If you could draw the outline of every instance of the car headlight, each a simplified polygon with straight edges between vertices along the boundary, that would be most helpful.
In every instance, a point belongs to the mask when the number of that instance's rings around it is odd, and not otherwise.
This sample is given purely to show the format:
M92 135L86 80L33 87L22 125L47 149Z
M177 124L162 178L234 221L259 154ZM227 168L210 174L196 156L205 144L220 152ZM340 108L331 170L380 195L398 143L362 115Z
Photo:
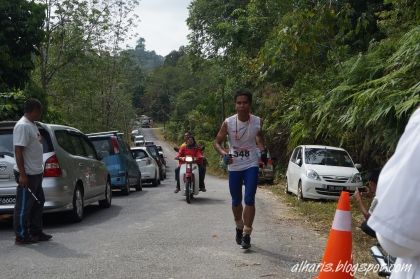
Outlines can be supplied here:
M353 176L351 180L351 183L358 183L362 182L362 178L360 174L361 173L357 173L354 175Z
M307 170L306 172L306 176L311 179L318 180L320 180L320 178L316 171L312 170Z

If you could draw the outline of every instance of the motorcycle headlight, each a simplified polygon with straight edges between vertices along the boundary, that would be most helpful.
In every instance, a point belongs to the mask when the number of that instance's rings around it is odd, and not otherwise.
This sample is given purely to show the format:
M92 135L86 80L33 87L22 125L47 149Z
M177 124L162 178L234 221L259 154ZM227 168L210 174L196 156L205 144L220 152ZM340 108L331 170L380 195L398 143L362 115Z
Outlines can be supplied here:
M318 180L320 180L320 178L316 171L312 170L307 170L306 172L306 176L311 179Z
M351 183L358 183L362 182L362 178L360 174L361 173L357 173L354 175L353 176L351 180Z

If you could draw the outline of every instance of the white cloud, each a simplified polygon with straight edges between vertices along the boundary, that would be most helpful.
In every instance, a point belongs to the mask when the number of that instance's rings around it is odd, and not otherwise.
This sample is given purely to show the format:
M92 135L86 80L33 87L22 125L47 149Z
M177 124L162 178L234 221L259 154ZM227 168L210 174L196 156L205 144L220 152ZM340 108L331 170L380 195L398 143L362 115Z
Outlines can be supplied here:
M139 7L134 11L140 17L135 31L146 40L146 49L156 51L156 53L164 56L168 54L173 50L178 50L180 46L185 45L189 42L187 40L188 28L186 22L188 15L188 6L192 0L141 0ZM135 40L128 43L132 48L135 44Z

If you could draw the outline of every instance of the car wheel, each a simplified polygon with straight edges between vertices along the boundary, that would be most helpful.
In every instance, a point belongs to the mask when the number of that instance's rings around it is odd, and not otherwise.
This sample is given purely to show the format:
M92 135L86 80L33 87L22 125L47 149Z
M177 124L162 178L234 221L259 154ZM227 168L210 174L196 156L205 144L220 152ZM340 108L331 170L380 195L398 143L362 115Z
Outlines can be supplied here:
M135 186L136 191L142 191L142 182L140 177L136 185L136 188Z
M131 190L130 189L130 185L129 180L127 175L126 174L125 181L126 179L126 184L124 188L125 189L122 189L123 194L126 195L130 195Z
M80 185L76 186L73 196L73 208L71 214L72 219L76 222L78 222L82 221L84 214L84 200L82 188Z
M288 187L289 182L288 184L288 179L286 176L286 182L284 190L285 194L290 194L291 192L289 190L289 185Z
M105 199L99 201L99 206L102 208L109 208L111 206L112 198L112 194L111 185L109 181L110 180L107 180L105 190Z
M157 171L155 174L155 178L152 183L152 186L157 187L159 185L160 181L158 177Z
M300 180L298 184L297 195L297 199L302 201L306 199L304 197L303 194L302 183Z

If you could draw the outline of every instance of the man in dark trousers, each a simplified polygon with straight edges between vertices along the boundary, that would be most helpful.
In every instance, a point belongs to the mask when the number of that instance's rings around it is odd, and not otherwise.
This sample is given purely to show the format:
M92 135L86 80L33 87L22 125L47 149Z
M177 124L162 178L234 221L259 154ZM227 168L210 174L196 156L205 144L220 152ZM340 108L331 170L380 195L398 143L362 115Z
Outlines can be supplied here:
M15 244L30 244L39 241L49 241L53 236L44 233L42 230L42 221L43 207L45 199L42 187L43 169L43 152L42 139L39 131L35 123L41 119L42 111L42 106L39 100L35 99L28 99L24 105L24 116L16 123L13 133L13 142L15 153L16 164L14 170L16 180L18 184L14 212L14 228L16 236Z

